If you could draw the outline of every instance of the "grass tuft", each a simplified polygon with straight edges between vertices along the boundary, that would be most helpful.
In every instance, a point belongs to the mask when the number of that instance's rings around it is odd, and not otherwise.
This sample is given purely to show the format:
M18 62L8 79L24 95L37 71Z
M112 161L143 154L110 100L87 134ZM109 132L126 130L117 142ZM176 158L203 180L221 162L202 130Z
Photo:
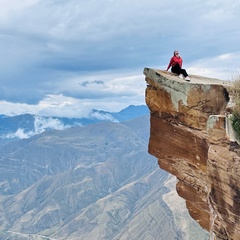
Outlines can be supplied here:
M231 124L234 131L238 140L240 140L240 76L237 77L232 83L229 90L230 96L231 94L232 101L234 104L232 111L232 115L230 119L231 120Z

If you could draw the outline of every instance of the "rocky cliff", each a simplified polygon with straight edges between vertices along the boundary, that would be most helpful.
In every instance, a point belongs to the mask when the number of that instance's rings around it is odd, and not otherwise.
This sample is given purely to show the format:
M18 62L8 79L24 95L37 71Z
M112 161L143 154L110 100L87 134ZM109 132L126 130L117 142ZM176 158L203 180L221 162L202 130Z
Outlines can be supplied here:
M226 116L226 112L229 102L228 84L220 80L193 75L190 82L186 82L175 75L169 72L145 68L143 73L146 77L147 86L146 91L146 103L149 107L151 116L150 121L150 126L149 153L157 157L160 167L177 177L178 181L176 188L179 195L186 200L186 204L190 214L202 227L210 232L210 239L240 239L240 151L239 146L229 134L229 121Z

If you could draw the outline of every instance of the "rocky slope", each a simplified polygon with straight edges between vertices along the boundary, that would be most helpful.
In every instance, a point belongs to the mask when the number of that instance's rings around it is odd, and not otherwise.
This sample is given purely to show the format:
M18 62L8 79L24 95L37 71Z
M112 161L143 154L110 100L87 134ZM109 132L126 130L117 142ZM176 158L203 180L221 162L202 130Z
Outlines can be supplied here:
M99 240L115 240L134 239L138 240L153 239L163 240L167 239L190 240L207 240L207 234L197 225L193 224L185 206L175 200L174 192L169 184L165 185L166 180L169 180L169 174L159 168L154 157L147 153L149 134L149 115L122 123L105 122L61 130L48 131L25 140L21 140L8 143L0 147L1 154L0 159L0 239L9 240L43 239L66 240L84 239ZM176 210L180 206L182 210L181 217L185 222L178 221L179 216ZM186 231L190 225L192 232ZM171 204L175 202L179 205Z
M186 204L190 214L202 227L210 232L211 239L231 239L235 240L240 239L240 182L239 165L240 161L239 146L229 134L227 127L229 124L226 114L226 110L229 100L228 88L227 84L220 80L197 76L191 76L191 81L187 82L179 78L175 75L169 72L145 68L144 73L146 77L147 86L146 91L146 102L150 110L151 116L150 125L149 153L158 158L159 166L163 169L176 176L178 180L176 187L179 195L186 200Z

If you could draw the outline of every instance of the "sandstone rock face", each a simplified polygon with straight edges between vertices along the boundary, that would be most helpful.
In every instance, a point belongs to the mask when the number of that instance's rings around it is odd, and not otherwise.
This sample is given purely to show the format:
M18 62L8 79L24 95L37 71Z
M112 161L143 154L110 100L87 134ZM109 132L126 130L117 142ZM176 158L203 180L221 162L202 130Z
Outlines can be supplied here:
M149 153L158 158L159 166L177 177L178 181L176 188L179 195L186 200L186 204L190 214L202 227L210 232L210 239L240 239L240 152L238 144L231 141L226 132L226 119L225 115L229 97L227 89L227 84L220 80L196 76L190 76L192 81L188 82L169 72L145 68L144 73L146 77L147 86L146 91L146 103L149 107L151 116L150 125Z

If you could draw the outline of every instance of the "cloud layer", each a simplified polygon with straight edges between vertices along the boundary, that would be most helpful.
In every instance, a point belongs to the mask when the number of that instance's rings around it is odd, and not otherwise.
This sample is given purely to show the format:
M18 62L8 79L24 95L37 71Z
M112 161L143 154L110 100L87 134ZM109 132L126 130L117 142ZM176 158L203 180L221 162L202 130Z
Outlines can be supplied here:
M121 0L97 0L82 1L70 0L66 1L52 0L24 0L20 2L16 0L0 0L0 49L2 57L0 61L0 98L1 102L0 113L5 113L7 107L12 114L21 111L51 111L56 114L57 109L62 110L66 116L77 109L84 112L89 107L114 111L132 104L143 104L145 83L142 73L144 67L152 67L165 69L174 49L178 49L184 59L184 65L190 74L198 74L227 79L239 69L239 45L240 33L238 29L240 2L236 0L224 1L220 0L206 1L194 0L190 3L185 0L179 2L151 0L145 2ZM49 100L50 98L55 100L55 105Z

